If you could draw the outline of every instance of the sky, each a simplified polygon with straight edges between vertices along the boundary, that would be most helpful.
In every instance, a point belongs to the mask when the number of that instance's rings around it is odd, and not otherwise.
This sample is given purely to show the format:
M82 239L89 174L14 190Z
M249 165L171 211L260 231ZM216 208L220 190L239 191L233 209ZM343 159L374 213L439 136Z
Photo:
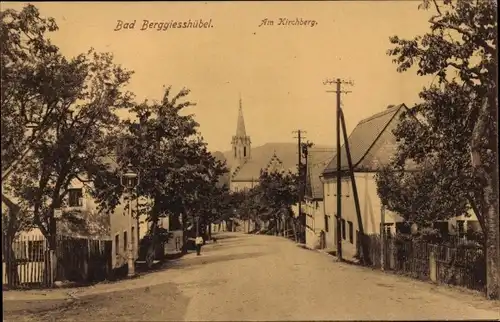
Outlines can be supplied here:
M42 16L55 18L60 30L49 35L51 39L69 58L92 48L100 52L112 52L116 62L135 72L127 89L136 94L137 101L161 99L164 85L171 86L175 92L185 87L190 89L189 100L198 104L190 109L200 124L200 130L211 151L230 151L231 136L235 134L240 95L242 100L246 129L254 147L270 142L294 142L294 130L300 129L306 131L305 138L319 145L335 145L335 93L326 92L334 89L333 85L323 85L326 79L340 78L353 81L354 85L344 89L352 92L341 96L348 133L361 120L385 109L388 105L404 103L412 107L418 100L418 92L433 79L417 76L415 70L399 73L386 52L391 46L388 38L393 35L410 38L427 32L429 12L418 10L419 1L399 1L208 2L72 2L53 2L35 3ZM168 29L164 31L154 29L140 30L145 20L156 22L185 21L190 19L211 22L210 28ZM314 25L278 25L280 17L292 20L315 21ZM134 29L115 30L119 20L128 23L136 21ZM1 9L11 8L19 10L26 4L4 2ZM274 25L259 26L265 18L274 21Z

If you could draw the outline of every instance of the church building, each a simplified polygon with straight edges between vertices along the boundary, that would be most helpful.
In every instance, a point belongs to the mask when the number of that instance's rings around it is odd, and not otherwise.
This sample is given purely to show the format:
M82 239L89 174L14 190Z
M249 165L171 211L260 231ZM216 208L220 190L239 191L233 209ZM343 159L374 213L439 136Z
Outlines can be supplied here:
M219 152L213 154L219 158L225 160L230 171L230 175L226 179L226 184L228 184L231 191L239 191L249 189L258 184L261 170L266 170L271 171L275 170L296 172L298 160L297 147L297 143L267 143L261 146L256 147L252 147L251 139L246 130L243 112L242 101L240 97L236 130L235 134L232 138L231 143L231 150L223 153Z

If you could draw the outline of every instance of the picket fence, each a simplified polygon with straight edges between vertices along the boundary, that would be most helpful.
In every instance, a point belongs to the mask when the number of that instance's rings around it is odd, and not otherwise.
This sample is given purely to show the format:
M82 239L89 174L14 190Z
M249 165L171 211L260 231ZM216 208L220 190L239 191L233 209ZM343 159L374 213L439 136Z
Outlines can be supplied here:
M8 252L5 246L5 238L3 242L2 256L3 274L3 285L13 288L37 287L47 287L53 284L52 277L57 281L69 281L83 283L104 280L111 274L112 241L64 236L58 236L56 249L57 265L55 278L51 276L51 263L47 240L42 236L21 236L12 243L12 251Z
M410 240L397 240L393 238L386 238L382 241L380 235L358 235L358 257L362 257L361 238L367 243L369 255L367 265L380 269L383 265L384 270L408 276L425 281L460 286L483 292L485 289L486 275L484 251L481 247L461 242L455 243L451 245L437 244L422 241Z

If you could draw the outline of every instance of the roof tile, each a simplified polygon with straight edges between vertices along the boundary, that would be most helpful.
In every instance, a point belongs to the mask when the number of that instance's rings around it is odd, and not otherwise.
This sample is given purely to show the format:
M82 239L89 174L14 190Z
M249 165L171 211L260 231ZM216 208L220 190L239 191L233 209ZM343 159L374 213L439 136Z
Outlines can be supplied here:
M385 110L360 121L350 135L348 139L352 163L355 169L361 164L377 140L397 113L403 108L407 107L403 104L395 106L390 106ZM345 143L341 148L341 170L348 170L348 165L345 147ZM323 173L325 174L337 172L336 171L337 164L335 155L329 164L325 169Z
M308 152L307 178L306 189L306 196L315 199L323 199L323 184L321 181L320 177L322 173L325 168L329 163L335 153L333 149L319 149L311 148Z

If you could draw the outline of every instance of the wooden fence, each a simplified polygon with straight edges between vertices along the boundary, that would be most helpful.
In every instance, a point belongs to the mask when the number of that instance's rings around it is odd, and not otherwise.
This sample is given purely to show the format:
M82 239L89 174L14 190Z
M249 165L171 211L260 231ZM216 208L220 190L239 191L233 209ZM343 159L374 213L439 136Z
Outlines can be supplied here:
M64 281L70 281L82 283L103 280L107 278L111 272L111 253L112 244L111 240L96 240L84 238L58 236L56 253L57 265L55 280ZM7 250L4 237L2 253L3 275L3 284L12 287L46 287L52 285L50 256L46 239L42 236L22 236L14 241L10 252Z
M382 238L378 235L359 235L358 242L363 238L368 246L368 265L377 268L382 268L382 257L384 270L391 271L422 280L465 287L473 290L484 291L486 278L485 258L483 249L476 245L466 244L462 241L451 245L439 245L417 240L401 240L393 238L385 238L382 246ZM362 256L361 242L357 246L359 256Z

